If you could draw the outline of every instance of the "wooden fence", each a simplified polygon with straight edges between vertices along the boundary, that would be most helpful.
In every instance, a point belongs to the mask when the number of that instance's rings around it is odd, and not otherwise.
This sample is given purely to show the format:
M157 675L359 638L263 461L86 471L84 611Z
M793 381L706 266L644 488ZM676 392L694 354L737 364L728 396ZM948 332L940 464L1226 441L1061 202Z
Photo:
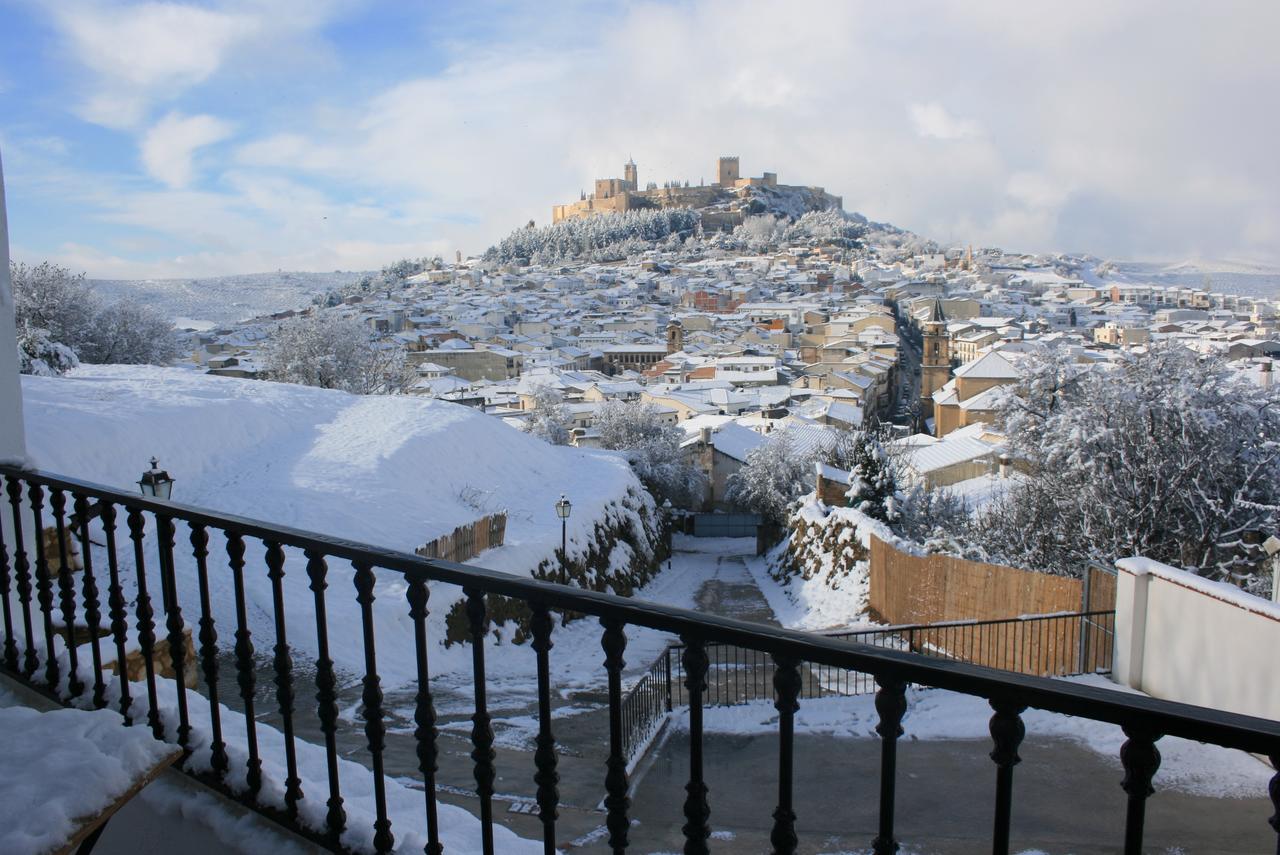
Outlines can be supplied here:
M450 534L442 536L416 549L416 554L423 557L455 562L463 562L473 558L486 549L501 546L504 542L507 517L505 512L500 512L482 518L470 524L457 527Z
M1081 610L1083 591L1081 580L979 562L938 554L919 556L901 552L872 535L870 555L870 610L888 624L914 624L966 620L994 620Z
M888 624L935 624L956 621L1003 622L967 628L962 637L946 627L915 630L913 641L922 651L1000 668L1047 675L1087 672L1110 667L1112 619L1115 603L1114 578L1095 573L1088 604L1083 603L1084 590L1082 580L940 555L921 556L904 553L873 536L871 540L869 608L873 615ZM1009 624L1010 619L1052 614L1063 619L1027 621Z

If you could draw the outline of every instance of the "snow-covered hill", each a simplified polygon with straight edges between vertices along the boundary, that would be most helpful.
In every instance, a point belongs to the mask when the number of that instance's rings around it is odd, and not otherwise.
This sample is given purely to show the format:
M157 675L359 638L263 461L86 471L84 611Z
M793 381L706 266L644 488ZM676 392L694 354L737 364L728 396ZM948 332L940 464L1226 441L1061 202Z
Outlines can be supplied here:
M180 326L197 327L221 325L285 310L305 308L313 296L333 290L351 291L365 274L358 272L282 272L237 275L192 279L124 280L89 280L90 285L110 301L128 297L144 302Z
M612 453L552 446L473 410L446 402L408 397L362 397L294 385L211 377L172 368L92 365L62 378L22 377L29 452L39 468L133 491L152 454L175 477L174 500L406 551L494 510L507 509L506 546L483 553L474 563L512 573L527 573L559 548L561 528L553 505L563 492L574 502L569 527L571 557L583 554L596 522L627 517L641 503L654 510L625 460ZM412 631L400 576L379 574L379 652L385 681L412 679ZM359 643L337 644L347 632L355 643L360 633L349 568L334 561L330 620L339 664L357 672L362 663ZM302 555L292 552L285 570L292 646L311 646L314 620ZM253 563L246 572L254 632L272 638L270 587L257 545L251 544ZM232 590L221 537L210 543L219 624L229 633L235 622L229 607ZM195 570L180 526L178 572L188 620L194 621ZM431 596L433 638L444 638L443 615L460 592L445 585Z

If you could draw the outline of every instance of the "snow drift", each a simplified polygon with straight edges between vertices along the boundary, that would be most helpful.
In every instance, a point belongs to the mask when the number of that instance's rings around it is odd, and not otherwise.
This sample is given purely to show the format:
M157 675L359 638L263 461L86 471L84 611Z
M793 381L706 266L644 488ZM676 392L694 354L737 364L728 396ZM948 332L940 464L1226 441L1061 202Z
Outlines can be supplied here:
M569 559L615 552L607 564L621 573L652 556L636 553L635 544L652 549L654 507L621 455L552 446L473 410L446 402L408 397L363 397L293 385L212 377L179 369L92 365L62 378L23 377L29 453L38 468L132 491L152 454L175 477L175 501L406 551L494 510L507 510L506 545L482 554L474 563L510 573L529 573L554 556L560 544L560 524L553 507L562 492L574 502L569 527ZM401 576L379 571L375 605L380 671L386 684L413 680L412 634ZM359 620L348 566L330 561L330 627L338 667L359 672L363 659L358 640ZM302 555L289 552L285 579L290 645L314 653L314 619ZM272 638L271 591L259 545L250 541L247 575L251 627L261 651ZM195 570L181 525L178 532L178 581L189 623L195 617ZM227 639L234 624L230 573L213 572L210 580L220 632ZM437 641L444 636L443 615L461 594L449 586L433 586L430 630ZM628 525L632 543L600 544L599 531ZM433 672L466 667L467 655L433 657ZM225 552L224 539L211 532L211 568ZM120 560L131 571L129 549L121 549Z

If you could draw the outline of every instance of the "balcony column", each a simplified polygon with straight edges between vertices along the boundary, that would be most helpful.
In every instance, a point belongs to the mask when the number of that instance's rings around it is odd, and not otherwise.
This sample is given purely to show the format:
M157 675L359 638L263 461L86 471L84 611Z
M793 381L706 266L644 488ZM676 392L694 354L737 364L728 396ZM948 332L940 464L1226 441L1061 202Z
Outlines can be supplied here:
M27 463L21 391L17 354L13 290L9 267L9 250L2 161L0 163L0 462L23 464Z

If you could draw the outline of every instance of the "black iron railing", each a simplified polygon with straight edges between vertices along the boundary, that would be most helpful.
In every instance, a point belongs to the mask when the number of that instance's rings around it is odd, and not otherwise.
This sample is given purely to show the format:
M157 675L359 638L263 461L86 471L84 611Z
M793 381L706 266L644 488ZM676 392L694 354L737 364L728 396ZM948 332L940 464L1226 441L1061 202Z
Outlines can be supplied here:
M1056 677L1109 671L1112 658L1114 610L1029 616L1009 619L902 625L822 634L879 648L909 652L925 656L987 666L1026 675ZM624 695L624 747L632 763L660 728L667 713L689 702L681 663L684 646L678 643L669 645ZM709 707L776 699L773 658L761 650L712 642L705 646L709 662L703 701ZM872 673L815 663L800 664L798 700L873 693L879 688Z
M546 852L555 851L558 774L550 702L553 611L569 611L601 620L610 713L610 745L601 758L610 849L617 853L628 849L629 816L621 682L628 626L646 627L681 637L680 675L689 709L690 768L684 811L685 852L709 852L711 796L704 779L702 711L707 702L710 650L719 645L762 652L772 658L780 743L777 805L771 839L775 852L794 853L797 843L792 795L794 714L802 692L801 668L825 667L871 674L876 683L882 758L877 853L895 852L896 753L909 683L989 698L996 770L993 849L1008 852L1014 767L1023 730L1020 712L1031 707L1117 724L1129 736L1121 753L1128 802L1124 851L1141 852L1146 802L1159 761L1157 742L1165 734L1262 754L1280 764L1280 723L1235 714L765 626L434 560L137 495L46 473L2 467L12 524L0 549L0 597L4 634L0 662L6 672L68 704L117 707L128 717L141 705L151 731L189 751L197 738L210 746L208 769L187 771L325 846L343 849L348 804L334 738L337 716L332 645L359 645L363 655L363 718L373 776L370 848L385 853L395 845L384 780L386 720L375 645L376 572L403 576L403 608L414 625L417 684L414 731L428 828L427 853L444 851L436 816L436 716L430 687L426 619L431 590L447 585L463 590L471 633L474 694L471 741L484 852L493 853L494 738L486 698L487 600L498 595L528 603L533 616L530 668L539 692L539 736L533 771ZM325 737L327 794L303 793L295 741L294 656L286 638L286 618L299 604L284 602L282 581L297 553L309 580L317 644L315 709ZM247 617L246 578L259 571L261 555L270 580L275 712L283 723L284 763L267 783L255 726L255 639ZM218 674L228 628L233 634L237 683L245 710L242 724L219 719ZM199 603L182 603L173 565L178 524L184 525L197 573ZM353 595L359 606L361 638L333 637L326 623L326 606ZM199 614L198 650L205 695L187 691L184 607ZM219 627L209 588L216 575L219 588L230 578L234 607L233 627ZM138 689L124 664L135 644L144 663L145 699L130 700ZM68 554L73 530L84 545L81 590L76 592ZM133 562L120 562L119 524L125 522ZM103 627L99 585L107 584L109 625ZM159 580L161 614L158 628L150 582ZM225 558L210 551L210 531L225 541ZM174 678L161 676L161 640ZM1280 817L1279 774L1270 787ZM192 730L197 705L209 711ZM114 678L103 654L117 663Z

